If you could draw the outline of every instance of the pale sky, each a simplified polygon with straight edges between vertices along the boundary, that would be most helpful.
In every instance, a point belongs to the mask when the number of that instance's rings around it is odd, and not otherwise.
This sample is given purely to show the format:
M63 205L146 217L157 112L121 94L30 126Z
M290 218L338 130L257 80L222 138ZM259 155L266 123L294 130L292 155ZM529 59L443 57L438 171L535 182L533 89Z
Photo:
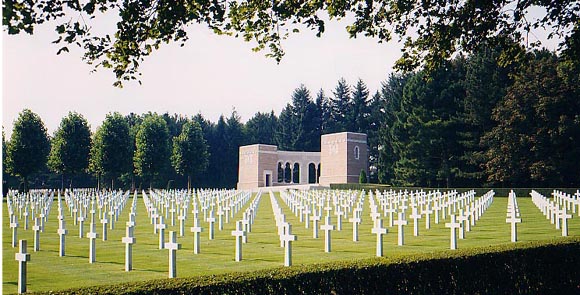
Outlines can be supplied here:
M206 28L198 25L191 25L188 31L190 39L183 48L175 44L166 45L141 62L142 86L135 82L126 82L123 89L113 87L114 75L110 70L102 69L95 73L90 73L92 67L81 60L81 50L69 46L71 52L56 56L58 47L50 42L57 38L53 24L37 26L34 36L23 35L9 36L4 30L2 36L2 122L7 138L10 137L13 122L24 108L28 108L40 115L51 136L63 118L69 111L75 111L83 115L89 122L93 131L101 124L108 112L117 111L125 115L131 112L141 114L149 111L161 113L181 114L189 117L199 113L215 123L222 113L227 117L234 107L245 123L257 112L274 111L277 115L290 100L293 90L304 83L314 97L321 87L328 97L342 76L352 85L360 78L366 83L372 95L387 78L400 54L401 45L394 41L379 44L376 39L362 37L350 39L345 29L348 22L326 22L326 32L318 39L313 32L306 30L292 36L282 44L287 53L280 64L264 56L265 52L251 52L252 44L232 37L216 35ZM93 25L96 30L105 31L115 27L115 15L97 20L102 23ZM543 45L554 50L559 40L545 41L546 32L536 32L531 38L543 40Z
M265 52L251 52L252 44L232 37L216 35L202 26L192 26L189 30L190 39L183 48L173 44L164 46L141 63L142 85L135 82L126 82L123 89L113 88L114 76L112 72L103 69L91 74L92 67L80 60L81 52L76 48L67 54L55 55L58 47L50 42L56 38L53 25L39 26L33 36L25 35L10 36L3 32L3 84L2 123L9 139L13 122L24 108L28 108L40 115L51 136L62 118L70 111L80 112L88 120L93 131L101 124L108 112L117 111L126 114L133 112L139 114L151 111L161 113L167 112L192 116L199 113L215 123L222 113L227 117L235 107L244 123L257 112L274 111L277 115L290 100L293 90L304 83L314 97L321 87L330 96L339 78L343 77L352 85L360 78L366 82L371 94L375 92L391 71L395 61L400 55L400 45L395 42L379 44L376 40L368 38L349 39L345 28L346 22L340 23L333 21L327 23L326 32L318 39L312 31L304 31L293 35L282 44L287 54L279 65L275 60L264 56Z

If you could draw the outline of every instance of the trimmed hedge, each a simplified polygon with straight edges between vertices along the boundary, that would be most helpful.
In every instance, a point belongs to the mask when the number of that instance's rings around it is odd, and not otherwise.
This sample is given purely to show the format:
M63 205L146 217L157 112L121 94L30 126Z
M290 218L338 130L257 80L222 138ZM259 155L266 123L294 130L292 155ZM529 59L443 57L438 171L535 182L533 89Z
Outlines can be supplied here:
M380 258L312 265L303 265L286 268L278 268L253 272L158 280L105 286L98 286L52 292L49 294L394 294L580 294L580 237L548 241L521 243L399 257L395 258Z

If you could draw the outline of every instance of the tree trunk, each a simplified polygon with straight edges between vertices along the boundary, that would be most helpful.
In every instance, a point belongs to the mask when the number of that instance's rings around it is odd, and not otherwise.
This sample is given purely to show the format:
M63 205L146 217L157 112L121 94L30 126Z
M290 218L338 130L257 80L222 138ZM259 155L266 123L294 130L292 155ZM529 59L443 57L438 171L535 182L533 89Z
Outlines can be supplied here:
M97 182L97 191L100 191L100 174L98 173L96 174Z
M187 185L188 191L189 191L191 187L191 176L192 175L188 174L188 187Z
M114 181L115 177L113 176L111 180L111 189L114 190Z
M64 172L62 172L61 175L61 190L64 191Z

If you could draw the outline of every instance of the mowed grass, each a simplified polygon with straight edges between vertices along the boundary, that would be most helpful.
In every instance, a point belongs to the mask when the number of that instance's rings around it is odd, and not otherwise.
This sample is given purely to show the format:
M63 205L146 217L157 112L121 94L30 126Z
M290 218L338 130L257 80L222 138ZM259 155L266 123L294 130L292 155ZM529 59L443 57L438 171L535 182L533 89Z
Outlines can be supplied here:
M137 242L133 247L133 272L124 272L125 245L120 241L125 234L125 223L128 219L129 209L125 207L114 229L108 231L108 241L101 241L101 224L97 223L97 263L88 264L89 239L78 237L79 227L74 225L70 215L66 216L68 234L66 238L66 257L58 257L58 221L55 201L40 241L40 251L33 253L33 234L31 221L29 230L23 231L23 220L19 221L18 238L28 240L28 251L31 255L31 260L28 264L28 291L46 291L94 285L168 278L168 250L158 250L158 235L154 234L142 200L138 199L136 231ZM262 195L256 219L248 238L248 243L243 245L243 262L234 262L235 240L231 233L235 226L235 220L241 219L242 210L219 231L216 223L215 240L208 240L208 225L204 220L200 255L193 254L193 235L189 229L193 224L190 213L186 225L185 236L177 239L182 246L177 255L177 276L182 277L230 272L249 271L283 266L284 250L280 246L269 196L267 192ZM285 212L287 221L293 225L293 232L299 239L293 243L293 262L295 267L306 264L375 257L376 235L371 234L372 222L367 196L365 203L358 242L352 242L352 224L343 219L343 231L332 231L332 253L324 253L324 231L320 230L318 239L312 238L312 224L308 230L276 194L278 202ZM431 216L431 229L425 230L425 221L420 219L420 236L414 237L412 219L405 228L405 246L397 246L397 227L392 227L384 238L384 254L389 257L441 251L449 251L450 230L444 226L449 219L434 223L434 216ZM458 240L458 248L468 248L510 243L510 224L505 223L507 201L506 197L496 197L492 205L462 241ZM518 238L521 242L537 240L561 239L561 230L557 230L534 205L530 198L517 198L523 223L518 224ZM13 259L18 249L11 246L11 234L6 203L3 203L3 293L17 293L18 262ZM569 236L580 236L580 218L576 213L569 223ZM177 217L175 226L167 225L166 240L169 230L180 232ZM332 215L332 223L336 225L336 216ZM85 234L89 224L85 223ZM389 225L385 217L384 224Z

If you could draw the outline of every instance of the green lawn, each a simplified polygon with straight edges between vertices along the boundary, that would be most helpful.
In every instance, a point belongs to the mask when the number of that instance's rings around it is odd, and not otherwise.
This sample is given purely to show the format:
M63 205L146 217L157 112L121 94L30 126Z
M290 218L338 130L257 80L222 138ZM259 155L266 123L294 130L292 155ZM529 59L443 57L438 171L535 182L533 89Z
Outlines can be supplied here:
M137 226L135 230L137 241L133 248L134 271L124 272L124 245L120 239L126 234L124 225L128 218L129 209L125 208L114 230L110 231L108 241L97 240L97 263L88 264L89 239L78 237L78 227L74 227L70 215L66 216L68 231L66 257L58 257L57 213L55 201L44 233L41 233L40 252L33 252L33 230L24 231L22 220L19 229L19 239L27 239L32 260L28 263L28 291L46 291L93 285L166 278L168 274L168 250L158 250L158 238L148 220L143 203L139 198L137 213ZM207 223L201 223L205 230L202 234L201 253L197 255L193 254L193 235L188 230L192 225L191 214L186 226L186 236L178 238L178 242L182 244L182 249L178 251L177 276L181 277L229 272L249 271L283 266L284 249L280 247L268 193L263 193L256 219L248 239L248 244L243 244L243 262L234 262L234 238L230 235L236 224L232 219L221 232L216 229L215 240L208 240ZM294 265L374 257L375 253L376 236L371 234L372 224L370 220L367 196L358 242L352 242L352 224L343 220L343 230L332 232L332 253L324 253L324 232L320 230L318 239L312 239L312 229L306 229L290 211L277 194L279 203L285 211L287 220L293 225L293 233L299 237L293 245L293 261ZM442 223L436 224L432 215L431 229L426 231L424 220L420 220L420 237L413 237L412 219L405 228L405 246L397 246L397 227L389 228L389 232L384 238L384 256L411 255L415 253L448 251L450 231ZM467 248L510 243L510 225L505 222L507 199L496 197L491 207L487 210L471 232L466 233L466 239L458 241L458 248ZM527 241L560 238L561 231L555 229L533 204L530 198L518 198L523 223L518 225L519 241ZM7 214L6 202L3 206L3 293L15 293L17 289L17 275L18 263L14 259L17 248L11 248L11 231ZM569 222L569 236L580 236L580 218L576 215ZM168 226L169 230L179 231L177 222L175 227ZM242 210L236 215L235 220L241 219ZM334 215L332 223L337 224ZM100 236L100 223L97 227ZM89 229L86 223L85 232Z

